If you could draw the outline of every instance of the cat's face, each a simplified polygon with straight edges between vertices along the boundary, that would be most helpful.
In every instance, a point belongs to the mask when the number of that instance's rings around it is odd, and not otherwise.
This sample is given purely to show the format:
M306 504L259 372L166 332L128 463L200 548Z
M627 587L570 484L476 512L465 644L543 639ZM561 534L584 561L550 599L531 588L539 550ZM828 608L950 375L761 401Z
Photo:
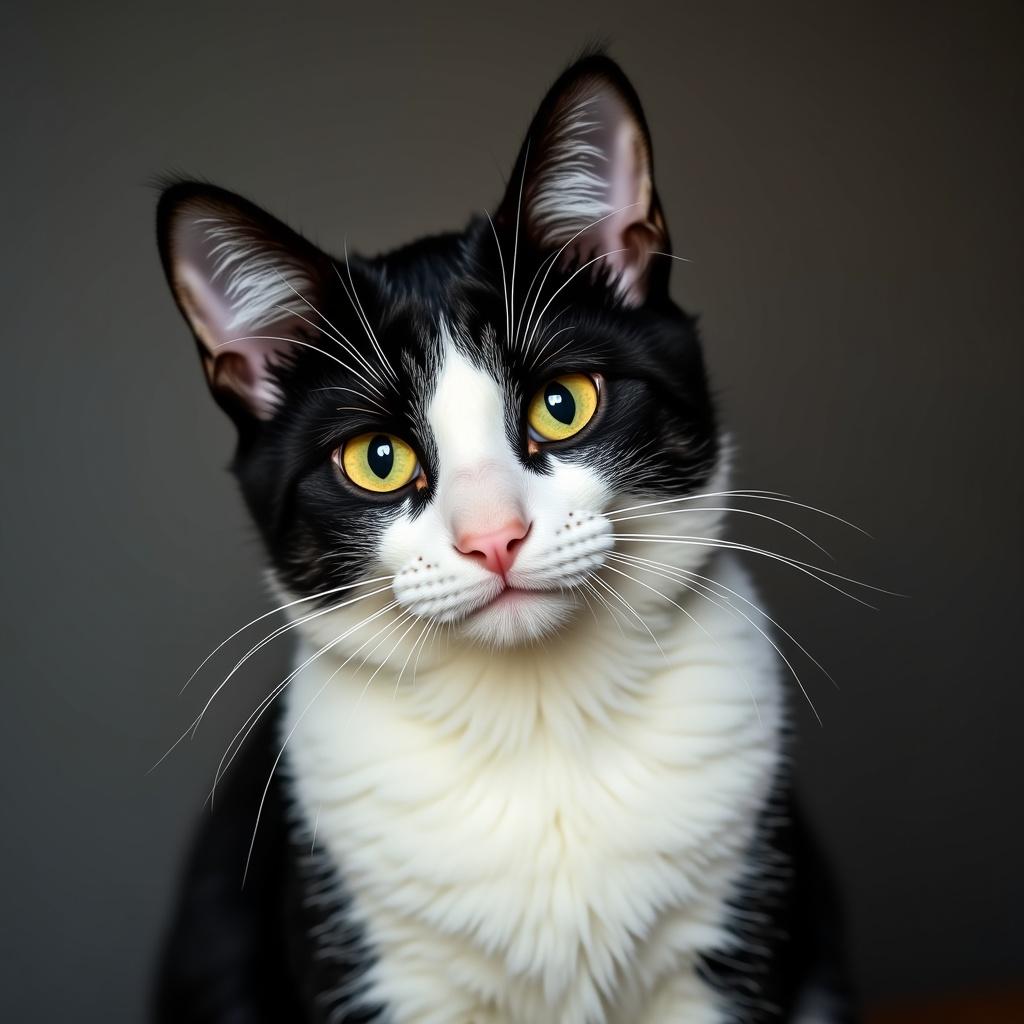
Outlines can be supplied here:
M689 495L707 484L719 458L714 419L694 324L668 297L668 237L653 185L650 142L634 93L616 67L604 58L588 58L565 74L541 105L496 216L476 218L463 233L428 239L383 257L332 259L252 205L219 189L186 183L170 188L161 200L159 237L173 291L194 331L212 392L240 429L235 469L282 586L298 598L320 595L323 609L343 604L326 633L372 614L445 627L457 640L504 646L532 643L559 630L588 603L611 605L605 574L617 539L609 512L639 501Z

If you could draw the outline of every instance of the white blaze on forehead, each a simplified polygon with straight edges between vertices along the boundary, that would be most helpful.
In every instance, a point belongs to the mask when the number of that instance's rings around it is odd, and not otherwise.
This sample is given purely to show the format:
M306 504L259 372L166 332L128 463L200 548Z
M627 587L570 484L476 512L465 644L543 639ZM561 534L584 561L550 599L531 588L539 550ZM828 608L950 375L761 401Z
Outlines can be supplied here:
M504 410L501 391L496 380L486 372L475 366L455 347L446 328L442 328L442 337L445 341L445 352L436 390L427 412L439 451L442 475L458 465L486 459L505 458L510 454L504 428Z
M427 417L436 441L439 465L438 494L439 502L454 531L496 528L516 517L524 520L523 497L523 471L510 446L505 428L505 410L501 387L491 375L471 363L455 346L446 327L442 326L445 352L436 390L427 411Z

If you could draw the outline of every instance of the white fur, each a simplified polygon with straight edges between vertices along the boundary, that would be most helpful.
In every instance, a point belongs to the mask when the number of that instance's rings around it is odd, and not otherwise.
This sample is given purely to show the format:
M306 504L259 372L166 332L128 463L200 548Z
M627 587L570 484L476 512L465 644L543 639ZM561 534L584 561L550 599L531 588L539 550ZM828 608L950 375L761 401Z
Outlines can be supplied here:
M623 298L632 304L642 300L649 257L665 241L662 228L652 218L653 185L648 144L638 121L621 96L595 81L582 84L580 91L554 112L546 137L547 144L528 197L528 219L546 245L554 247L564 244L570 247L568 258L581 264L600 263L596 270L609 272Z
M207 225L205 232L213 268L211 280L221 279L221 289L231 311L231 318L225 326L227 330L260 328L281 320L291 312L309 314L300 296L312 293L312 283L286 258L263 242L256 242L242 225L215 218L204 218L199 222Z
M590 470L565 464L558 466L550 478L525 473L510 448L505 433L503 402L495 381L460 354L448 340L443 371L428 414L437 441L441 465L436 498L429 509L415 520L402 519L390 529L382 544L382 560L398 573L393 590L403 605L421 615L461 623L460 631L488 643L510 643L544 634L563 622L579 601L568 590L599 564L600 554L610 546L610 524L586 511L606 499L606 488ZM484 532L498 527L513 517L531 524L530 534L521 546L508 578L513 586L540 592L529 604L490 609L465 617L495 597L502 588L497 576L460 554L453 543L458 532L469 529Z
M396 612L384 602L357 604L305 626L300 660L371 613L378 617L300 673L288 694L285 730L298 799L353 895L354 913L376 955L366 994L390 1005L396 1024L707 1024L725 1019L716 997L695 974L697 953L737 942L726 930L726 898L741 881L754 826L777 767L782 709L775 659L766 639L723 607L658 578L627 570L644 584L612 574L604 556L614 542L614 524L604 516L614 498L593 471L558 461L546 477L524 471L508 448L498 385L449 344L430 416L442 469L432 507L416 519L406 515L390 526L379 556L383 570L395 573ZM463 516L485 524L510 513L527 513L532 525L509 582L528 588L566 587L507 607L485 607L502 583L453 548L453 524ZM635 612L582 607L580 580L605 565L600 575ZM707 549L654 545L633 551L692 569L705 565ZM747 577L729 558L701 570L740 594L753 598ZM694 510L681 532L713 536L719 514ZM418 640L443 627L446 637L417 649ZM667 516L650 531L668 533Z
M609 197L609 155L592 139L605 131L605 125L595 108L599 98L591 94L559 111L550 129L547 171L539 179L531 208L536 223L548 244L558 244L614 210Z

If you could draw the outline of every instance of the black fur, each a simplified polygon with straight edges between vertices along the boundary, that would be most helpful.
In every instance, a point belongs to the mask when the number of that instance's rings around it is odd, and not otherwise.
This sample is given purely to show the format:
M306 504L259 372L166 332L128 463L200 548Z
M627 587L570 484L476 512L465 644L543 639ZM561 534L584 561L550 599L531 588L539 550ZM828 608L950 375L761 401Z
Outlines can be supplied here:
M166 942L154 1002L154 1019L162 1024L279 1024L302 1021L319 1024L341 1005L346 1005L345 1024L367 1024L379 1018L379 1008L353 1003L372 955L348 921L346 895L337 876L291 808L286 780L275 774L268 792L251 858L245 873L252 829L276 753L276 715L256 732L199 832L186 868L182 895Z

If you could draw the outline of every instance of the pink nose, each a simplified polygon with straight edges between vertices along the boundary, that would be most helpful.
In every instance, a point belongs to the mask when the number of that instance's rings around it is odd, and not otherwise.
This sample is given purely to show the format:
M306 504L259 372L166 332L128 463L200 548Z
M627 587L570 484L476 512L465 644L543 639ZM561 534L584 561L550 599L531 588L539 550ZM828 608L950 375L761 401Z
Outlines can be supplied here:
M514 519L498 529L483 533L468 533L459 535L456 541L456 548L463 554L478 561L490 571L502 577L506 576L518 553L519 548L529 532L529 527L518 519Z

